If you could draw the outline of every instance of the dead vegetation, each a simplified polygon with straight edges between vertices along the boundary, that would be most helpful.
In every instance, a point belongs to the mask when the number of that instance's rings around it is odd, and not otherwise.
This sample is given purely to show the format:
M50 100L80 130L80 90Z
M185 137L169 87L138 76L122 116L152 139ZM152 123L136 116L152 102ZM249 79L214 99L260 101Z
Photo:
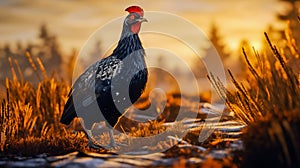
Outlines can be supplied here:
M77 120L67 128L59 122L68 94L70 87L66 82L60 81L54 77L49 77L40 59L34 60L30 53L26 52L25 56L34 72L38 72L37 74L40 80L36 85L32 83L23 80L23 74L17 60L9 59L12 75L12 79L6 78L5 83L6 93L1 101L0 112L0 123L1 137L0 146L1 156L32 156L40 154L54 155L67 153L69 152L86 150L87 139L82 131ZM197 115L197 108L195 111L195 102L190 107L188 99L182 100L175 95L169 95L167 105L163 112L159 112L160 109L154 107L153 112L160 115L157 120L152 121L142 126L131 127L131 125L127 126L130 131L127 137L120 137L130 144L137 144L138 145L138 148L152 143L153 151L171 147L176 143L171 139L168 141L158 143L150 137L157 135L164 137L171 135L182 134L183 128L180 127L180 123L168 129L163 125L166 120L171 121L175 121L180 107L181 101L185 101L185 106L184 110L191 115ZM147 139L141 144L136 143L139 142L133 137L143 137ZM97 139L104 141L109 137L105 134ZM147 106L147 102L142 102L136 106ZM136 149L137 145L130 145L133 147L126 150L129 151L133 148ZM103 149L96 152L108 152ZM127 138L129 136L134 138ZM124 123L127 124L126 120Z
M291 32L289 28L286 31L285 49L278 49L271 41L265 32L265 35L267 43L271 52L266 52L261 55L256 51L253 52L257 63L249 62L249 53L244 50L243 51L248 67L250 73L246 83L238 82L233 75L229 72L237 91L230 91L224 88L217 78L212 75L210 79L221 96L225 100L228 107L235 113L236 119L242 121L248 125L243 137L244 147L244 167L263 167L267 166L276 167L299 167L300 163L300 147L299 143L300 139L299 133L300 123L300 68L299 51Z
M85 144L84 134L67 131L64 126L59 123L59 118L63 109L70 88L68 84L62 81L59 81L54 78L48 77L42 63L38 61L38 67L32 60L32 58L28 52L26 54L32 67L37 72L39 67L43 74L43 80L36 86L28 82L23 81L21 69L17 68L18 76L12 62L10 59L11 69L13 75L13 79L6 79L5 85L6 89L6 94L5 98L1 100L0 112L0 123L1 137L0 150L3 155L26 155L30 156L43 153L54 154L66 153L68 152L82 149L82 144Z

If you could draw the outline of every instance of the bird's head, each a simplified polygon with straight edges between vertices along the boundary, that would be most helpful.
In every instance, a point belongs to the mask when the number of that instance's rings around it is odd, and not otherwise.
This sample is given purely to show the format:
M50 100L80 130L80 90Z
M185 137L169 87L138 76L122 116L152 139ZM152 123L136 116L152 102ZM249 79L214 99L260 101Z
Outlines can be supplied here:
M131 6L125 9L125 11L129 12L129 14L125 19L124 24L132 34L137 34L139 32L141 25L142 22L147 22L147 19L142 16L144 16L144 12L142 8L138 6Z

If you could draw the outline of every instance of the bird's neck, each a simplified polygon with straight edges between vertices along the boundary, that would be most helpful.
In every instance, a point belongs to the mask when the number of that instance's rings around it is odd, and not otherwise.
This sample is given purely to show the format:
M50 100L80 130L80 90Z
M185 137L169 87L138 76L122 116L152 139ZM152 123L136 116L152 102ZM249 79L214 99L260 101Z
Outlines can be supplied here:
M144 49L143 48L140 40L138 34L126 34L122 33L121 39L119 41L117 46L114 50L112 55L118 56L117 57L117 58L122 60L133 53L134 52L140 52L144 53ZM144 55L143 53L142 55Z

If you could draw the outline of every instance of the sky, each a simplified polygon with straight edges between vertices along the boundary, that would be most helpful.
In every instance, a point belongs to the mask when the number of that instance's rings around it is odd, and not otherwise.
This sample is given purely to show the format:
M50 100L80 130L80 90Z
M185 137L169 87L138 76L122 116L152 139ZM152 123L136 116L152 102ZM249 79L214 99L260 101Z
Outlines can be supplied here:
M220 32L230 49L236 49L241 39L248 39L252 45L259 47L259 43L261 42L263 33L268 25L274 23L276 19L276 13L284 11L283 5L276 0L253 0L249 1L243 0L188 0L184 1L180 0L134 0L112 0L108 1L92 0L53 0L49 1L37 0L24 1L26 0L0 0L0 44L18 41L23 43L34 40L38 35L38 28L43 23L47 24L50 31L57 36L60 43L65 52L74 48L78 49L82 48L93 32L115 19L126 15L125 8L131 5L138 5L144 8L145 12L166 12L180 16L195 25L207 35L211 24L215 23L219 26ZM152 22L152 24L150 19L148 25L164 27L168 29L176 29L176 24L168 21L158 22ZM106 33L107 37L112 36L119 36L120 29L117 25L116 31ZM183 34L187 30L180 30ZM155 23L160 25L152 25Z
M164 68L159 62L160 56L164 56L163 61L168 63L169 67L165 67L167 72L181 71L188 72L191 64L194 64L195 60L191 55L203 56L200 50L208 47L204 42L208 35L212 24L216 24L223 39L229 50L240 54L239 44L241 40L246 39L258 50L263 39L263 33L270 24L277 25L276 14L279 12L284 12L287 6L277 0L184 0L111 0L107 1L101 0L27 0L0 0L0 46L6 43L13 44L18 41L25 45L29 42L35 42L38 36L38 32L39 28L42 24L46 24L50 32L57 36L62 52L70 56L73 49L80 51L78 56L86 58L97 39L101 41L101 46L104 50L103 52L108 55L116 44L121 32L123 19L128 13L123 10L132 5L139 5L145 10L145 17L149 22L142 25L140 36L147 55L146 61L148 66ZM204 57L207 70L213 72L219 76L218 72L224 71L221 64L216 63L215 59L209 57L206 61ZM210 85L205 77L200 85L203 90L209 89ZM186 76L185 82L181 82L190 91L190 77ZM89 60L85 65L100 59L98 57L84 60ZM196 49L199 53L195 54Z

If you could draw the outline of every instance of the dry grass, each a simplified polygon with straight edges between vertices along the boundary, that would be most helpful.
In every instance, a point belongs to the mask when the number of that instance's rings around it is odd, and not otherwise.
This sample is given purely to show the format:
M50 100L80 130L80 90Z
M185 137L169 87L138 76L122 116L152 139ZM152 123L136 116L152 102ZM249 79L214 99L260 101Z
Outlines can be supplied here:
M78 150L85 150L85 145L87 144L87 140L83 132L78 132L77 126L75 122L66 130L64 125L60 124L59 120L68 96L70 85L63 81L59 81L53 77L49 77L40 59L34 60L28 51L25 55L29 62L33 71L37 74L40 81L37 85L24 81L21 68L16 60L9 59L12 75L12 79L6 79L5 84L6 94L1 101L0 112L0 123L1 137L0 150L3 156L13 155L32 156L39 154L45 153L49 155L55 155ZM197 114L196 102L191 103L189 99L179 99L177 95L168 95L168 101L166 107L163 112L159 112L158 105L154 105L153 113L160 113L160 117L158 117L158 121L152 121L142 126L134 125L128 125L129 132L127 137L119 137L121 142L125 141L130 144L130 148L126 148L125 152L145 146L153 146L148 150L157 151L171 147L176 144L175 140L170 139L163 142L156 142L161 137L165 137L183 134L182 131L186 129L179 123L169 129L163 125L165 121L174 121L177 116L182 100L185 105L184 109L185 113L193 115ZM109 136L105 134L97 138L104 144L108 141ZM138 143L136 137L142 137L146 139L143 143ZM141 102L141 106L147 106L147 102ZM161 136L154 139L150 137L157 135ZM124 123L130 123L125 121Z
M41 81L37 86L33 86L31 83L22 81L22 74L18 67L18 64L16 64L19 74L19 78L17 75L12 61L10 59L11 68L13 75L13 80L6 79L5 85L6 89L6 98L1 100L0 112L0 124L1 136L0 151L5 155L13 154L14 155L34 155L43 153L54 154L59 154L81 149L82 149L81 145L85 143L84 135L80 133L73 133L65 130L64 126L58 122L64 107L70 87L67 83L59 81L53 78L48 77L42 63L38 61L38 66L42 72L43 76ZM38 71L29 53L25 53L34 71Z
M269 117L257 122L251 123L248 127L243 137L242 137L244 144L245 151L243 157L244 163L244 167L300 167L300 147L299 143L300 137L300 123L299 110L294 110L292 111L288 111L290 117L287 119L269 118Z
M212 75L211 75L210 79L221 96L226 102L228 107L235 112L237 118L247 124L262 119L263 117L270 116L281 118L287 115L284 111L289 111L300 107L300 82L299 69L294 69L291 67L299 67L300 65L299 57L297 53L288 56L278 50L271 42L266 33L265 35L268 43L272 51L272 55L265 55L261 56L255 51L254 53L257 59L257 63L255 66L249 61L247 53L243 50L248 66L250 73L246 85L237 81L230 71L229 72L237 91L233 92L225 89L221 82ZM298 51L295 45L289 45L291 50ZM291 37L287 38L291 40Z
M235 93L225 89L218 79L211 75L210 79L222 98L224 98L229 108L234 111L237 119L249 125L244 134L243 139L245 151L244 154L244 167L300 167L300 147L299 143L300 139L300 86L300 64L299 51L293 37L289 27L286 31L285 49L278 49L271 41L265 32L266 41L270 48L271 52L261 56L255 50L254 53L258 63L254 64L249 61L247 52L243 51L248 67L250 73L246 85L237 81L231 73L230 74L236 89Z

